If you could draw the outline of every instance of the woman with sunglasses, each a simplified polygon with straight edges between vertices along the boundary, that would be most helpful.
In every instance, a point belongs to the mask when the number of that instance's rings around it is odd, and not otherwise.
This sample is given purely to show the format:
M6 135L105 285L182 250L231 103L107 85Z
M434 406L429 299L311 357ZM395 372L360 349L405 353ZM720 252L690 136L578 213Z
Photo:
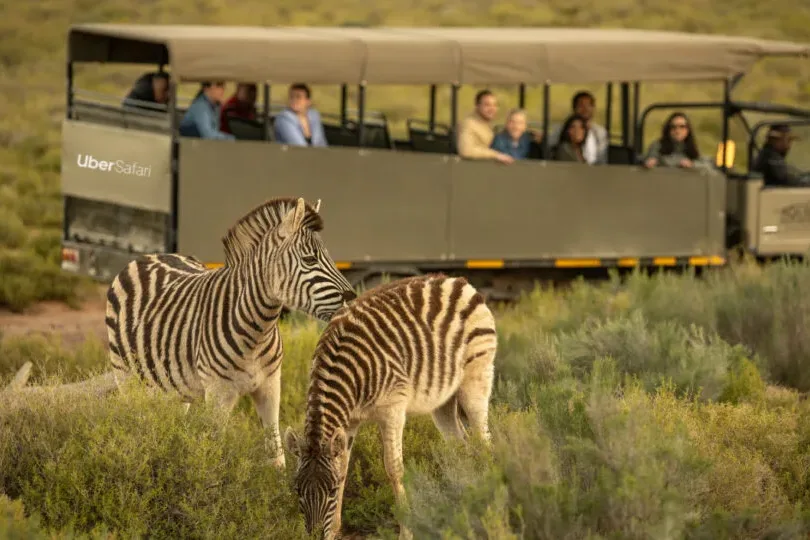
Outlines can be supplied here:
M673 112L663 125L661 137L650 145L643 160L643 167L650 168L657 166L693 168L700 156L690 122L685 114L681 112Z

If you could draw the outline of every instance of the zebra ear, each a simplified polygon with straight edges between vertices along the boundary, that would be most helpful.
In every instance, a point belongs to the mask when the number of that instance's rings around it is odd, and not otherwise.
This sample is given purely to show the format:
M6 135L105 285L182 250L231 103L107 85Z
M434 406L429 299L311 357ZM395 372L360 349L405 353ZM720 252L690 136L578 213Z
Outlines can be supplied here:
M315 212L318 213L319 213L320 208L321 204L321 199L318 199L314 208Z
M289 211L280 224L280 228L282 236L286 237L298 231L303 223L306 210L305 202L303 198L298 198L297 203L295 208Z
M284 440L287 451L291 453L297 457L300 457L300 450L299 439L298 437L291 427L288 426L285 432L285 438Z
M347 445L347 441L345 431L341 428L337 428L331 439L330 444L330 451L333 458L337 457L346 451Z

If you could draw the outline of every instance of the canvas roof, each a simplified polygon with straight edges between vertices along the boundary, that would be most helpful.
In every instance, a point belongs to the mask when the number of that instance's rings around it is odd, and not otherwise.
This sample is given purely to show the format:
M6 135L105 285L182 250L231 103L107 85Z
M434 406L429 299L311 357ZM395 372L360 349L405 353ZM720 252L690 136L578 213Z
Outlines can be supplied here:
M278 83L302 81L312 84L495 84L592 83L616 81L662 81L722 79L749 70L754 63L766 56L806 57L810 52L810 45L752 38L624 29L552 28L394 28L272 27L175 25L81 24L71 27L68 47L70 60L81 62L169 63L173 75L182 81L217 80Z

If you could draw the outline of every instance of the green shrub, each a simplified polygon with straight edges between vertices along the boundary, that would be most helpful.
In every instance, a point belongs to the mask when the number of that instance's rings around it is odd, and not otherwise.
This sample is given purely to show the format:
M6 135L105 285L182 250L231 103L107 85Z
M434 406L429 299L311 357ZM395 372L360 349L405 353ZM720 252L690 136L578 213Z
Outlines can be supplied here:
M588 322L577 332L560 335L561 356L570 363L576 373L588 373L596 360L602 357L613 358L622 372L639 377L650 392L669 379L683 392L692 393L706 399L717 399L725 386L729 362L743 354L739 347L732 347L719 338L696 326L688 328L669 322L650 324L639 310L629 315L606 320Z
M90 280L65 273L57 266L47 262L33 252L0 252L0 306L4 306L15 312L20 312L35 302L46 300L55 300L62 301L73 307L77 307L80 299Z
M17 401L0 423L0 485L9 496L22 498L27 508L37 511L48 528L70 527L85 533L100 525L139 536L213 538L242 538L246 537L301 538L302 521L297 514L295 497L290 493L288 480L270 464L262 432L247 418L236 416L223 425L207 407L193 407L186 415L178 400L137 390L102 400L67 400L57 396Z
M26 238L26 230L25 225L21 219L14 213L5 210L0 212L0 248L8 248L13 249L21 247L24 243Z
M112 536L105 528L101 527L93 529L90 534L76 534L69 529L56 532L45 530L38 515L27 517L21 501L13 501L0 493L0 537L9 540L71 540L81 538L89 540L97 540L107 539Z
M106 340L100 340L92 335L76 346L70 348L64 347L57 335L34 335L32 336L8 336L0 340L0 386L8 382L24 363L30 361L34 364L30 378L30 384L41 384L52 381L72 382L84 379L91 375L107 369L108 355Z

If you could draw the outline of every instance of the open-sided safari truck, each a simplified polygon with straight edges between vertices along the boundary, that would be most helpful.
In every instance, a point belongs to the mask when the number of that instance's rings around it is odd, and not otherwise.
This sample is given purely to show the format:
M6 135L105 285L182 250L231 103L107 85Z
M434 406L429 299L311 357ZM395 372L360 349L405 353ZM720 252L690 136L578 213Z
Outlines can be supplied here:
M789 108L731 101L733 87L758 59L771 55L806 56L810 50L806 45L741 38L630 30L505 28L270 28L88 24L70 28L68 50L67 117L63 127L62 186L65 201L63 269L108 280L139 252L175 252L194 255L214 267L223 260L220 238L239 216L269 197L290 195L323 200L324 238L332 256L355 284L367 283L382 274L401 276L432 270L466 274L479 285L508 293L552 272L577 272L614 267L725 265L727 250L740 242L755 255L801 254L810 246L810 209L810 190L763 188L762 178L731 171L732 145L722 152L732 117L740 117L750 134L753 154L766 121L749 127L745 115L750 110L791 117L807 124L810 113ZM464 160L456 156L453 129L436 123L436 87L447 84L451 94L450 126L456 126L460 85L516 85L523 105L526 85L543 85L543 142L533 158L510 165ZM548 160L549 84L605 83L609 99L605 123L612 136L608 165L591 166ZM723 123L716 166L704 169L645 169L637 165L643 146L641 127L650 109L676 107L716 107ZM177 100L176 84L207 79L263 84L259 123L232 124L237 142L179 137L177 126L184 113ZM98 97L84 97L73 85L73 67L76 62L136 63L170 67L172 97L167 111L149 111L106 104ZM291 147L272 141L270 85L297 82L341 85L343 99L340 113L332 119L323 111L329 148ZM366 88L385 84L430 86L431 118L408 121L408 140L392 140L384 115L367 112ZM723 85L725 98L719 103L656 104L639 114L640 81L708 81ZM350 115L346 103L348 85L357 85L357 110ZM619 125L611 125L614 83L620 93Z

